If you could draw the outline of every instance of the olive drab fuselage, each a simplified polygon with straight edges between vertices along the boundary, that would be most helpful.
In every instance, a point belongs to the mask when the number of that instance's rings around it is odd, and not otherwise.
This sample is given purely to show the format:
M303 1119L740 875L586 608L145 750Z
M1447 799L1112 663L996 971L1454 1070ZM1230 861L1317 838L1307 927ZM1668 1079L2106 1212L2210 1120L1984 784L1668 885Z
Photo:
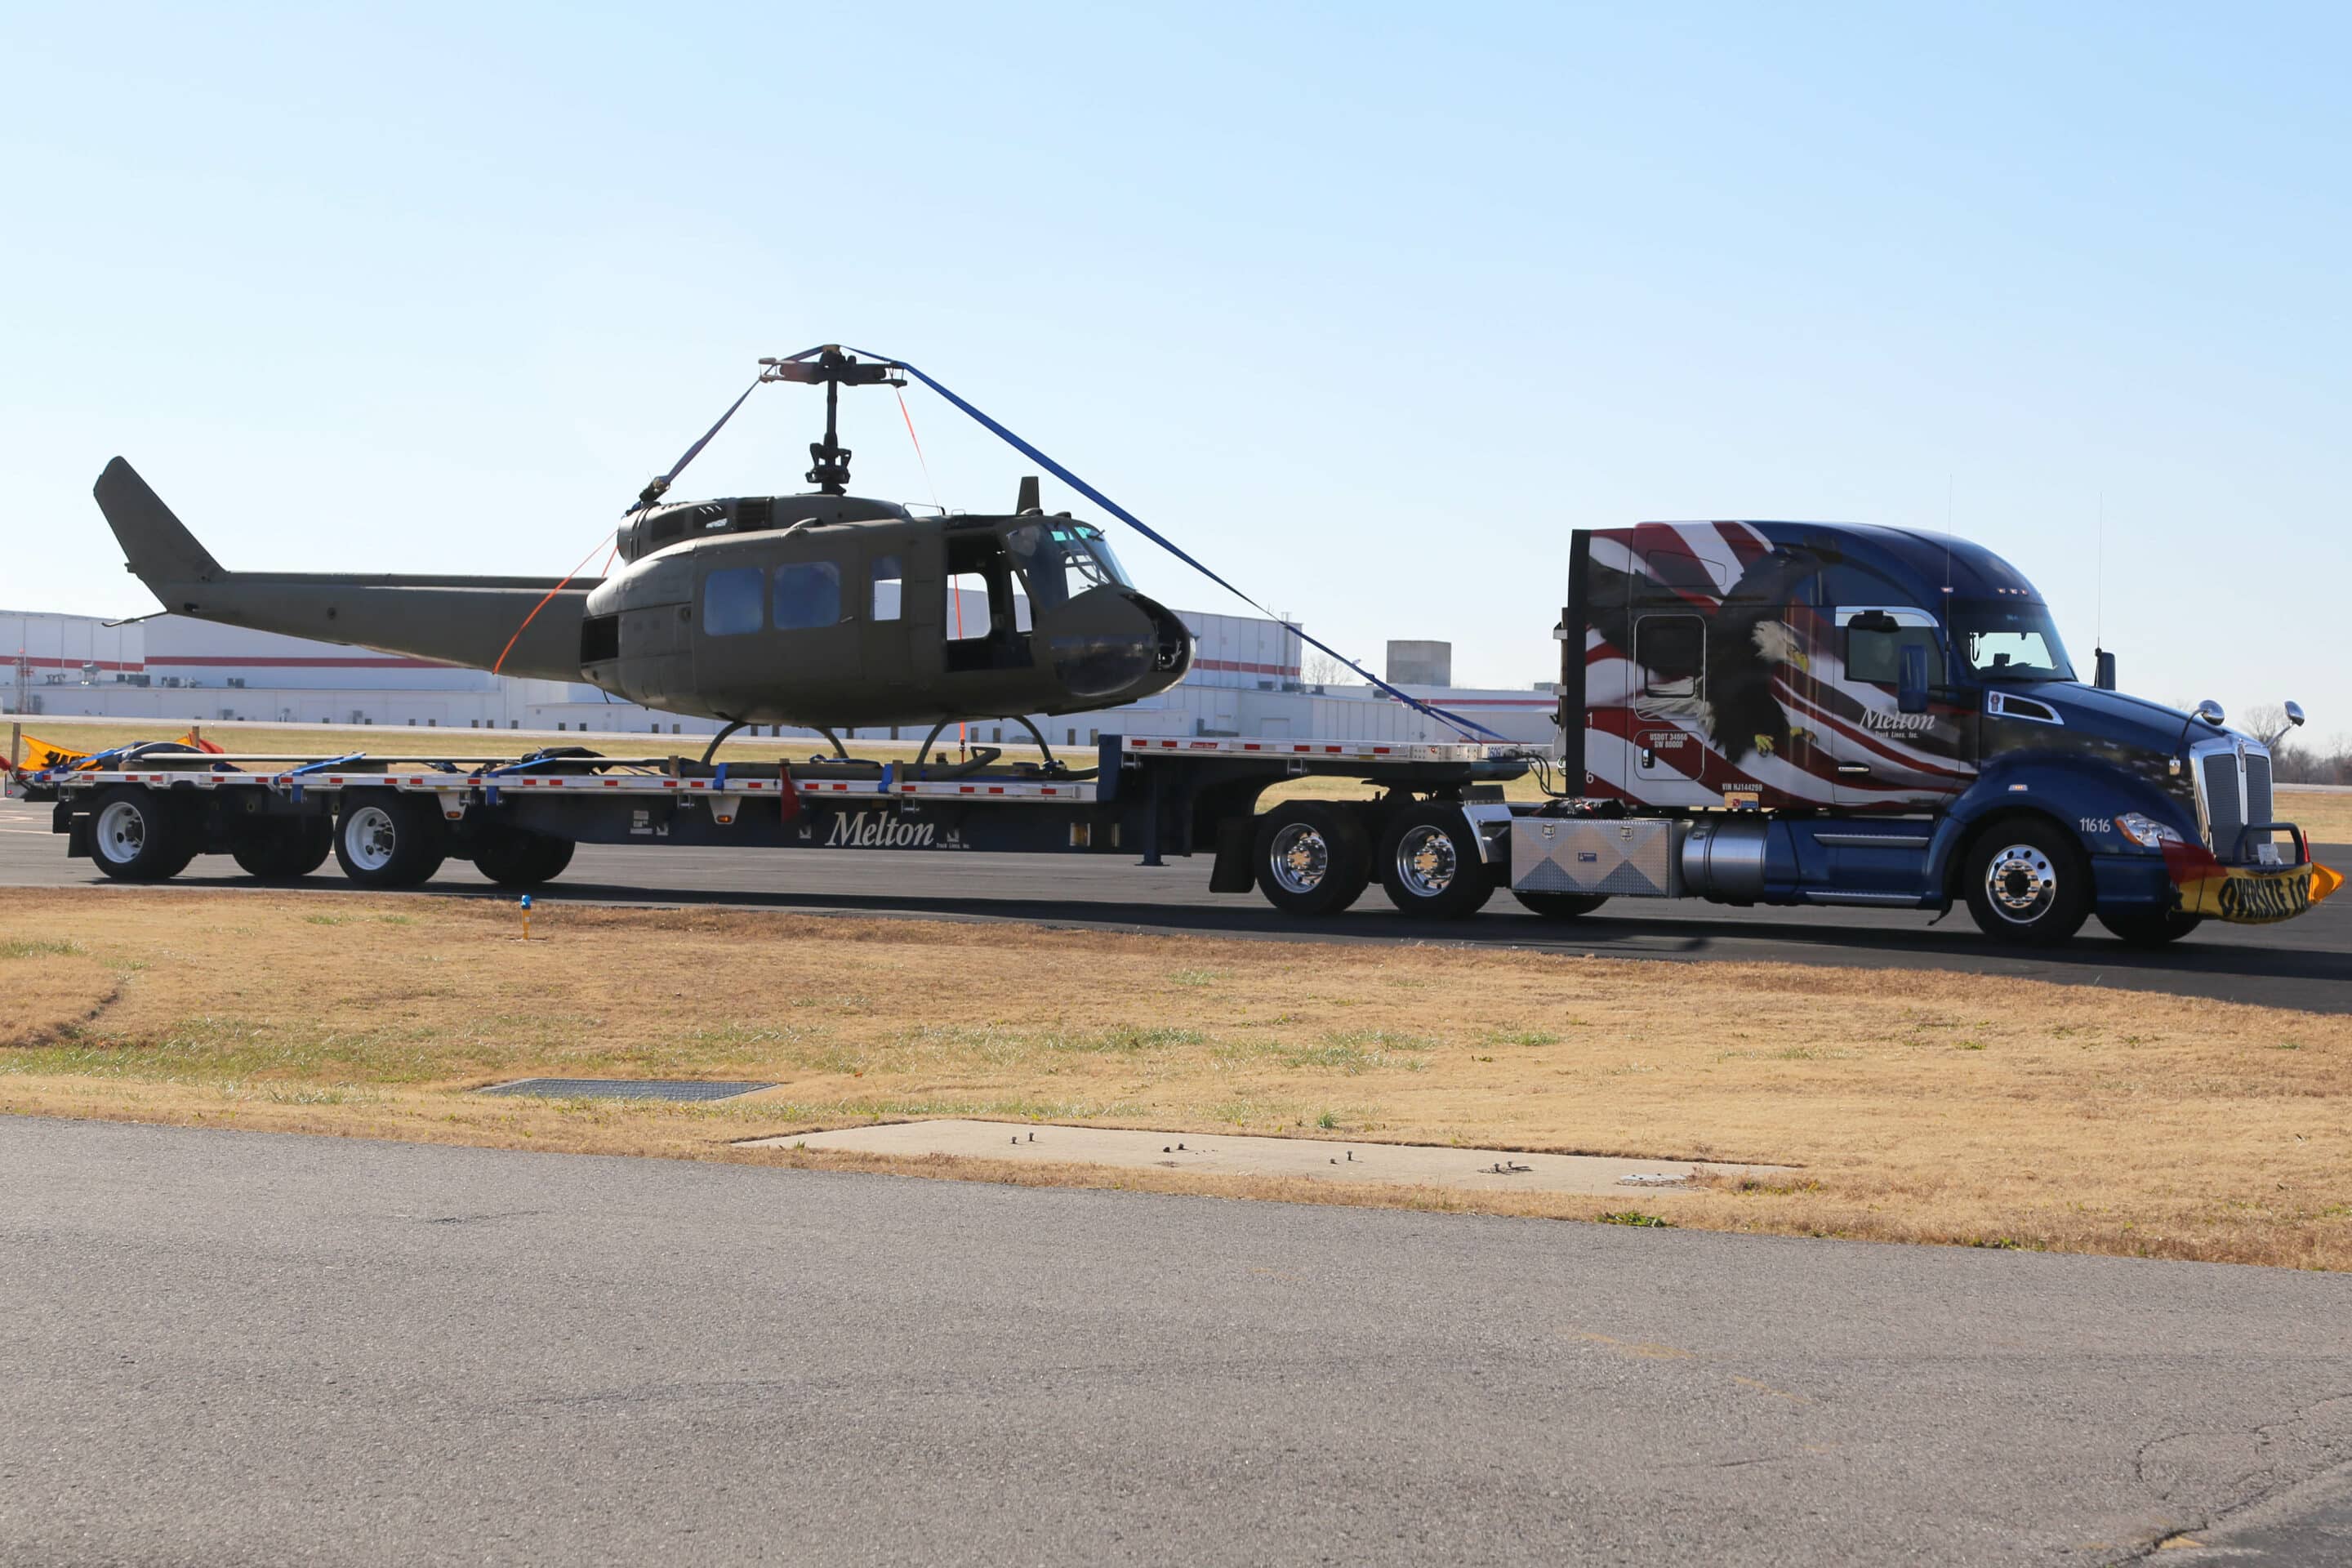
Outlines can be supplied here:
M959 719L1073 712L1126 704L1176 684L1192 663L1192 638L1178 617L1125 584L1097 532L1064 515L916 516L892 502L818 494L738 499L662 507L635 514L618 541L624 567L588 594L580 625L582 677L613 694L660 710L751 723L787 722L828 727L926 724Z

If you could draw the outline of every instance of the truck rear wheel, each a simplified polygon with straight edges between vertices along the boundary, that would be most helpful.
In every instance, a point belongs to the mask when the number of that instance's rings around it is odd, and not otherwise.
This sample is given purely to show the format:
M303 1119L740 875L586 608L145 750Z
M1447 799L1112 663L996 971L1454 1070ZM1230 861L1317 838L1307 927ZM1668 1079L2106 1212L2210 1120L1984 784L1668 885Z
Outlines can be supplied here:
M1972 918L1985 934L1998 941L2022 945L2054 945L2073 938L2091 911L2089 867L2070 836L2054 823L2027 816L1991 823L1974 841L1962 871L1964 892Z
M1370 882L1370 857L1367 836L1350 814L1320 802L1293 802L1276 807L1260 818L1255 839L1254 861L1256 884L1269 902L1286 914L1318 916L1340 912L1356 901Z
M184 870L195 853L194 839L181 814L164 795L138 785L119 785L100 795L94 805L90 832L90 854L102 873L113 879L134 882L165 880Z
M1607 902L1609 896L1514 889L1513 896L1526 908L1547 920L1560 921L1573 920L1592 913Z
M486 833L478 842L472 859L482 875L500 886L513 888L537 887L552 879L568 866L575 847L572 841L514 828L502 828Z
M1489 899L1495 888L1476 831L1456 805L1431 802L1402 809L1391 818L1382 833L1375 858L1385 891L1400 911L1425 919L1458 919L1476 912Z
M2188 935L2202 923L2203 916L2174 910L2147 910L2114 913L2101 912L2098 919L2114 936L2129 945L2145 948L2159 948Z
M374 888L404 888L422 884L432 877L446 858L446 836L441 816L429 804L388 791L368 790L348 796L336 829L334 849L340 865L353 881Z
M299 879L318 870L333 849L333 825L328 818L319 817L278 822L268 837L249 840L236 847L231 852L238 866L253 878L268 880Z

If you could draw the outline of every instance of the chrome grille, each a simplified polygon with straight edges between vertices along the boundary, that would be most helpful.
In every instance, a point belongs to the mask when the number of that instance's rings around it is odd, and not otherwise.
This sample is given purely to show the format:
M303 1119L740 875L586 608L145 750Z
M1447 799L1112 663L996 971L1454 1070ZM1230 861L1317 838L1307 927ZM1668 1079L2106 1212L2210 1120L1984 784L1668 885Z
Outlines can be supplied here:
M2243 756L2246 820L2250 823L2264 823L2273 820L2272 760L2267 754L2249 750Z
M2273 761L2266 750L2255 742L2213 742L2195 750L2192 772L2207 830L2207 840L2214 854L2226 862L2270 861L2275 854L2273 835L2266 832L2245 833L2247 826L2273 820Z
M2234 856L2245 818L2242 816L2239 760L2232 749L2218 749L2202 753L2198 760L2197 779L2206 815L2209 844L2215 855L2226 860Z

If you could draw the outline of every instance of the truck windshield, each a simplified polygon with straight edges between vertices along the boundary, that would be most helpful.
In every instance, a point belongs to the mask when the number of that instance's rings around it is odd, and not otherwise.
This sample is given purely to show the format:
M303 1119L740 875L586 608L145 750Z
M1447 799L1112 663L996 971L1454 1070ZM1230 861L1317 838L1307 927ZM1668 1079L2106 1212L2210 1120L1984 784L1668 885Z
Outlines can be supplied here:
M2029 601L1961 600L1953 603L1949 617L1954 643L1969 671L1982 679L2072 680L2075 678L2062 641L2045 605Z
M1099 531L1087 524L1055 520L1017 529L1006 535L1006 543L1028 585L1031 597L1041 610L1052 608L1096 586L1108 584L1128 585L1128 580Z

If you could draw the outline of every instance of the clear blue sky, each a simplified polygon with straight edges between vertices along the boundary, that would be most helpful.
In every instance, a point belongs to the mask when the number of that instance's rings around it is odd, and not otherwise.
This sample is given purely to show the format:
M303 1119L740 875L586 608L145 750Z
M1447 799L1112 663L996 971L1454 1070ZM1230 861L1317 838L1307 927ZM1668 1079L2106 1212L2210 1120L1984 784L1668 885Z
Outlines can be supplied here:
M230 566L561 573L771 354L844 340L921 363L1254 591L1356 654L1393 637L1452 638L1459 679L1520 685L1549 674L1570 529L1654 518L1793 516L1943 527L1990 543L2041 584L2085 666L2096 628L2095 520L2105 505L2105 635L2130 688L2162 699L2304 700L2317 734L2352 731L2351 440L2352 158L2344 80L2352 16L2341 7L1927 6L1020 7L885 6L13 7L0 25L7 241L0 247L0 464L12 489L0 604L120 614L147 609L88 497L105 458L128 455ZM798 489L814 409L805 393L768 389L691 473L684 495ZM926 394L908 393L941 500L1003 507L1024 465ZM848 411L859 489L928 500L895 405L866 396ZM1121 541L1145 585L1188 608L1235 607L1174 562Z

